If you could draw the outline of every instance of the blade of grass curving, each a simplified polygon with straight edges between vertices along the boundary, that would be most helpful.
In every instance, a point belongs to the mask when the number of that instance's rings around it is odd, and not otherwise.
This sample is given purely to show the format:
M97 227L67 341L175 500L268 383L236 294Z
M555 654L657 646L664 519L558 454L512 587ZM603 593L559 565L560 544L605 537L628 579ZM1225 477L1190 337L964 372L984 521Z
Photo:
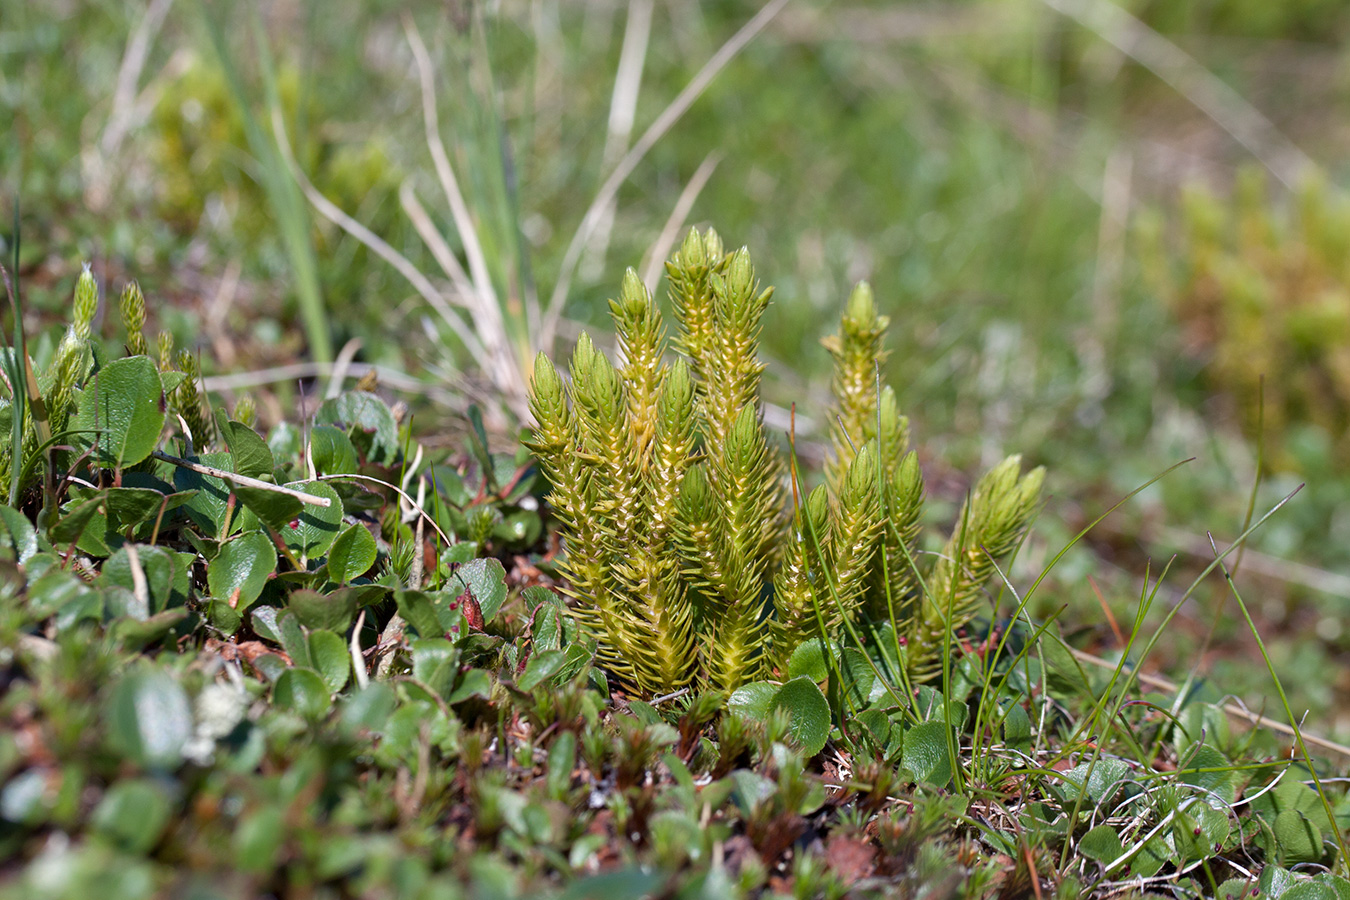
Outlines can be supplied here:
M539 332L540 318L537 289L531 264L531 255L522 224L522 208L512 146L501 99L505 92L497 82L487 42L486 18L480 15L473 33L478 46L471 59L482 85L479 92L471 92L468 99L481 109L487 125L486 147L481 163L474 166L476 173L486 178L491 203L498 231L498 264L502 302L500 310L506 322L508 334L516 349L517 364L522 375L529 370L535 351L534 336ZM515 270L513 283L509 268L513 261Z
M1169 611L1150 638L1126 681L1125 690L1130 687L1135 675L1148 657L1168 625L1208 575L1222 566L1222 560L1232 553L1249 537L1296 495L1303 488L1302 484L1288 494L1255 522L1241 533L1236 540L1199 573L1183 593L1178 601Z
M1243 530L1249 526L1255 510L1259 491L1262 483L1265 452L1264 429L1264 385L1265 377L1263 373L1258 379L1258 407L1257 440L1254 479L1243 523ZM1232 567L1232 574L1236 575L1239 570L1247 548L1243 545L1239 550Z
M1010 592L1016 602L1010 622L1015 622L1018 616L1026 610L1027 600L1021 597L1007 575L994 557L983 544L980 549L984 552L1000 582L999 595L995 597L991 619L991 631L997 620L997 612L1002 600L1003 590ZM985 708L984 701L991 696L988 691L995 661L999 658L997 654L986 652L982 661L985 674L980 705L977 710L972 739L972 762L974 758L975 744L979 741L981 720ZM1038 512L1028 523L1010 554L1007 567L1009 571L1016 562L1017 557L1029 536ZM997 646L1001 648L1004 644L1006 629ZM996 727L1007 713L996 722L991 722L991 727ZM1003 683L1006 687L1006 676Z
M1294 730L1283 722L1254 712L1237 703L1225 703L1220 706L1230 718L1250 726L1256 726L1274 731L1292 738ZM1350 759L1350 747L1306 731L1302 734L1305 742L1320 749L1330 752L1344 759ZM1169 694L1175 693L1180 689L1179 685L1165 678L1140 672L1139 679L1141 684ZM1079 662L1105 669L1115 669L1119 664L1070 647L1073 655Z
M642 268L641 279L649 291L655 291L665 263L684 228L693 206L721 160L723 154L713 150L705 157L682 191L656 240L648 250Z
M20 201L16 192L13 214L13 274L5 274L5 284L14 318L13 340L6 361L6 369L12 392L11 459L11 479L8 505L18 508L23 482L23 451L25 420L31 417L40 439L39 443L47 443L51 437L41 396L27 351L23 319L22 297L18 282L20 257L21 225Z
M1128 501L1175 470L1195 459L1191 457L1173 464L1138 487L1127 493L1090 522L1067 542L1050 560L1027 591L1028 598L1032 595L1048 574L1069 551L1099 524Z
M1297 748L1307 765L1323 808L1336 833L1336 842L1339 853L1337 867L1344 872L1350 865L1350 857L1347 853L1344 837L1304 739L1297 719L1293 714L1284 688L1263 641L1251 617L1247 606L1235 584L1230 571L1222 563L1223 557L1228 551L1221 554L1210 535L1211 544L1215 554L1215 561L1240 609L1274 684L1286 716L1293 731Z
M26 379L20 369L18 362L23 344L21 309L17 300L17 292L12 284L9 272L3 271L4 279L15 321L15 329L13 341L6 340L4 360L5 375L11 389L12 410L10 442L10 480L7 505L14 508L18 507L22 479L20 470L22 466L23 427L27 405Z
M583 217L566 250L555 285L545 312L538 345L546 350L551 346L581 253L608 204L642 159L698 98L716 76L786 5L787 0L770 0L725 43L720 47L646 130L605 180Z
M475 286L452 249L420 202L410 181L405 180L399 187L399 198L401 207L443 271L459 293L461 305L471 309L476 300L477 294Z
M908 703L909 693L902 694L888 679L867 649L843 603L837 585L831 574L828 566L821 564L821 575L830 594L831 601L838 612L843 626L854 646L861 651L875 677L893 698L905 697L908 711L913 705ZM813 608L822 642L822 648L830 659L825 643L828 637L828 630L818 597L813 593ZM814 525L809 516L802 517L817 560L823 560L824 556ZM792 452L792 475L794 499L798 497L795 443ZM842 672L832 660L831 676L842 686ZM843 702L847 703L847 691L842 691ZM841 729L847 737L847 732L841 721ZM845 711L841 702L841 720Z
M1171 621L1207 576L1217 568L1222 567L1222 560L1289 501L1303 487L1300 485L1242 533L1236 541L1220 554L1216 549L1216 558L1191 583L1178 601L1166 615L1145 646L1139 658L1130 669L1120 689L1116 704L1108 720L1114 721L1125 704L1125 699L1142 665ZM1132 640L1142 626L1142 621L1145 610L1141 609L1132 632ZM1069 847L1067 843L1060 858L1060 871L1067 866ZM1112 681L1116 680L1123 669L1127 656L1123 656ZM1075 818L1083 800L1081 792L1075 804ZM1100 741L1094 753L1094 757L1100 753ZM1161 581L1161 576L1155 586L1154 596ZM1103 698L1110 696L1108 691L1103 693ZM1098 721L1094 714L1092 722Z
M483 366L488 358L481 342L466 321L446 300L425 275L404 256L382 239L344 212L320 193L300 169L287 135L284 121L278 110L273 111L272 125L282 157L292 177L310 203L320 214L346 232L396 269L443 319L478 363Z
M627 149L633 126L647 54L652 22L653 0L632 0L627 6L625 27L611 97L605 145L602 154L602 171L612 169ZM616 198L610 198L588 240L582 265L583 278L592 278L601 271L609 245L616 213Z
M951 580L949 595L946 599L943 628L942 694L944 705L944 719L946 715L947 706L951 701L951 673L952 653L955 636L954 619L959 578L954 576ZM949 727L946 731L949 758L958 791L964 792L964 773L960 772L958 738ZM960 525L960 538L954 552L956 560L964 560L973 493L968 492Z
M1009 673L1015 670L1018 662L1039 640L1040 636L1062 613L1068 606L1063 606L1037 630L1027 615L1028 626L1034 631L1032 636L1010 663L997 690L991 693L990 689L993 679L995 665L1006 642L1006 635L1018 618L1026 613L1027 599L1018 596L1017 592L1002 568L991 558L993 567L1006 589L1010 591L1017 603L1009 620L1010 624L995 646L995 652L986 653L983 669L985 673L981 691L981 701L977 709L972 732L972 762L976 758L978 742L982 733L987 703L991 698L1001 697L1006 689ZM993 735L1009 713L1004 712L999 716L991 716L988 724L992 743Z
M493 356L492 363L512 362L506 350L510 337L507 333L500 299L492 277L479 229L466 203L440 133L433 69L430 58L419 31L410 16L405 15L403 24L419 75L425 138L439 180L467 258L473 289L466 297L478 334ZM480 362L485 371L489 370L487 364Z
M287 177L288 169L279 155L277 143L269 140L254 111L250 94L246 87L223 27L209 10L205 0L198 0L196 7L207 32L244 128L250 151L257 161L260 183L276 221L292 270L303 323L311 351L317 359L326 362L333 359L332 340L311 237L311 225L304 200L294 179ZM274 117L280 115L282 107L269 43L256 7L249 4L250 31L257 54L264 92L264 103Z
M902 635L897 618L885 543L883 536L878 542L877 556L880 562L883 584L886 594L888 620L890 624L898 678L906 699L906 711L917 722L917 715L909 699L914 697L914 690L905 661L905 654L900 643ZM907 564L911 566L920 591L926 593L926 584L914 560L910 557L908 548L895 522L894 512L891 508L891 495L886 485L886 467L883 460L879 459L877 470L877 488L882 507L883 527L891 530L906 556ZM880 437L883 433L880 397L882 393L880 362L874 359L875 433ZM891 689L889 682L883 682Z
M1182 703L1194 684L1199 672L1201 661L1205 658L1223 620L1224 605L1223 600L1224 592L1222 587L1217 587L1213 618L1199 649L1195 654L1195 663L1180 688L1174 692L1173 713L1179 712ZM1249 526L1254 512L1261 482L1264 451L1263 431L1264 407L1264 374L1259 377L1258 398L1258 416L1256 470L1242 526L1243 530ZM1244 543L1239 549L1232 568L1232 573L1236 576L1247 549Z
M817 621L817 629L823 658L827 665L831 685L839 687L838 718L837 724L842 735L852 744L846 721L847 691L842 690L842 671L835 653L831 652L829 631L814 591L812 591L812 608ZM807 538L825 579L834 596L835 602L842 611L842 604L829 577L818 535L810 515L801 515ZM798 460L795 442L795 417L794 426L788 430L789 452L789 468L794 500L794 515L800 501ZM847 616L843 616L845 625L851 629Z
M1149 590L1149 574L1147 568L1130 636L1100 698L1096 700L1093 711L1075 731L1069 741L1087 740L1087 735L1102 729L1103 713L1112 696L1121 674L1129 664L1130 652L1136 644L1144 623L1157 597L1175 558L1170 559L1154 583L1153 588ZM1114 722L1128 701L1129 686L1128 682L1115 697L1114 706L1106 721ZM1122 732L1123 738L1130 744L1139 758L1148 758L1148 751L1135 742L1132 734L1127 730Z

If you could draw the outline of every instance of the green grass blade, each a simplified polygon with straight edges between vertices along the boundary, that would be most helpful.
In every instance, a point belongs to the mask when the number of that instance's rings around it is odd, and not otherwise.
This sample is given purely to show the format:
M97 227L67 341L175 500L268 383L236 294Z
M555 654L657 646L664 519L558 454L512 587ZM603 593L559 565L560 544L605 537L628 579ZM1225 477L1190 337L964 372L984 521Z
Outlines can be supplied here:
M1320 800L1329 822L1336 826L1337 819L1307 747L1297 718L1293 713L1281 681L1258 630L1228 568L1222 562L1224 554L1220 554L1211 534L1210 539L1215 555L1215 563L1223 575L1230 591L1238 604L1249 630L1255 640L1265 665L1272 679L1286 716L1293 731L1298 750L1307 765ZM1338 825L1335 829L1337 846L1339 853L1337 866L1343 873L1350 865L1342 830Z
M259 164L260 182L278 226L278 231L290 263L302 320L312 355L320 362L329 362L334 358L327 311L322 295L307 206L276 145L261 125L254 111L250 94L245 84L223 28L203 2L199 1L196 8L209 36L235 104L239 111L250 150ZM269 110L281 110L281 104L274 67L266 35L255 8L250 7L251 29L263 82L265 104Z

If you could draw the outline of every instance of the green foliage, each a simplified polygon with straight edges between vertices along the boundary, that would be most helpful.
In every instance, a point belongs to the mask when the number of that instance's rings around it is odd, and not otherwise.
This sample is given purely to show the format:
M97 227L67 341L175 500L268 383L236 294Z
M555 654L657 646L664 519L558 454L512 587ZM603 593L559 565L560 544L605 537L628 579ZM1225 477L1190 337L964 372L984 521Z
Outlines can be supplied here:
M1322 176L1310 175L1286 204L1273 203L1263 171L1249 168L1240 175L1231 199L1222 198L1209 189L1195 184L1183 194L1179 222L1169 230L1157 216L1144 219L1140 228L1146 276L1186 331L1188 348L1203 364L1208 387L1224 395L1252 434L1262 422L1276 466L1298 465L1292 446L1300 428L1315 426L1333 438L1337 458L1345 459L1350 416L1350 270L1346 266L1350 202Z
M667 267L682 359L664 365L664 327L654 301L631 269L611 307L625 365L617 370L583 333L572 358L570 389L543 355L537 361L530 403L537 422L532 444L554 488L549 498L561 518L567 546L565 566L581 623L597 640L602 664L647 693L665 693L695 682L727 693L784 665L795 647L819 632L832 642L865 611L876 622L887 620L908 645L904 667L915 681L933 677L952 634L975 616L997 561L1013 550L1034 514L1043 472L1021 475L1019 458L1011 457L981 480L963 511L960 524L929 573L926 593L918 590L917 537L923 490L916 459L908 450L908 421L896 412L894 392L875 389L887 319L877 315L870 288L861 284L850 299L839 335L825 342L837 362L833 387L839 405L828 488L819 488L795 511L791 530L784 528L783 464L761 423L757 346L770 291L759 288L747 250L727 252L716 232L690 233ZM773 593L772 618L764 610L767 593Z
M616 305L625 362L617 369L587 340L578 347L570 390L542 357L535 377L536 445L564 518L568 557L503 525L538 506L525 453L492 453L474 416L467 449L434 464L378 395L358 390L325 401L306 430L284 422L265 437L217 408L208 444L190 449L167 429L169 397L187 377L136 354L115 359L90 347L88 373L71 388L83 453L43 457L57 478L0 512L0 850L13 865L0 897L147 896L206 878L226 897L319 890L342 894L533 893L726 889L843 896L848 887L948 884L968 896L993 897L1022 883L1027 847L1041 878L1051 874L1088 895L1104 895L1122 878L1165 877L1196 897L1237 891L1217 879L1260 856L1264 893L1341 895L1339 876L1299 874L1295 867L1332 864L1345 810L1280 763L1253 763L1220 709L1185 696L1159 700L1078 665L1056 636L1018 618L1007 640L948 654L952 632L1024 525L1040 483L1010 458L979 480L941 557L929 566L892 535L914 569L912 595L879 602L892 581L878 571L897 496L918 507L922 483L883 390L872 408L856 394L852 459L793 510L793 532L765 546L764 492L787 491L752 402L728 417L720 448L707 418L718 397L683 358L664 364L662 327L647 292L630 276ZM735 319L722 292L759 299L749 270L697 259L716 239L693 234L680 257L707 274L714 323ZM573 593L587 576L609 587L610 607L580 605L575 619L555 592L531 581L553 561L571 574ZM661 677L664 666L693 691L648 704L610 691L609 678ZM930 640L946 674L941 687L891 683L921 676L919 645ZM629 646L604 648L606 613L628 617ZM757 620L739 619L747 588L732 563L758 578ZM801 635L790 634L782 586L799 590ZM744 655L697 647L741 629ZM720 683L738 665L781 682ZM589 536L604 554L596 566L575 553ZM851 364L860 373L882 346L875 339ZM1216 873L1209 887L1186 877L1198 865ZM702 372L752 371L715 362L709 350ZM584 489L563 497L564 478Z

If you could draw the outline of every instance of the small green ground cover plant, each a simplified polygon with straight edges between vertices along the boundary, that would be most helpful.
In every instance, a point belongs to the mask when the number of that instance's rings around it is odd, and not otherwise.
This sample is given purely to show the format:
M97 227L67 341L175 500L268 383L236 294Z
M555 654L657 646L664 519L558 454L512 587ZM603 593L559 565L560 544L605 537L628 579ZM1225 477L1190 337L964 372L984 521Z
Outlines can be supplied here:
M767 301L744 250L728 253L712 232L691 234L668 267L683 357L666 366L657 306L631 276L614 305L624 362L617 368L587 339L574 354L569 388L545 359L536 367L534 435L557 521L540 518L543 484L525 449L493 454L477 420L466 452L435 460L414 440L410 423L370 390L335 391L308 417L257 433L247 401L208 407L191 358L142 335L145 301L133 284L122 293L122 351L93 334L98 293L91 274L80 277L69 331L30 357L20 328L4 357L3 453L9 502L0 509L0 896L22 897L374 897L1103 896L1160 891L1183 897L1344 896L1342 836L1350 811L1298 740L1298 757L1261 755L1221 708L1188 691L1169 697L1142 692L1135 676L1157 637L1144 635L1162 581L1146 576L1129 645L1114 667L1084 669L1053 623L1033 621L1005 559L1031 520L1041 481L1012 458L978 481L947 542L918 539L922 485L903 419L875 375L886 323L866 287L854 291L835 339L837 426L823 485L808 493L794 456L777 457L759 415L754 337Z
M1238 180L1230 200L1200 185L1193 185L1185 192L1171 250L1163 249L1168 230L1159 216L1145 217L1140 227L1146 275L1186 331L1190 351L1204 361L1207 384L1224 394L1250 432L1262 428L1270 438L1275 466L1308 468L1297 448L1300 430L1318 429L1329 438L1335 458L1345 458L1345 436L1350 421L1350 273L1346 268L1346 237L1350 204L1324 177L1309 175L1284 210L1272 203L1264 171L1248 168Z

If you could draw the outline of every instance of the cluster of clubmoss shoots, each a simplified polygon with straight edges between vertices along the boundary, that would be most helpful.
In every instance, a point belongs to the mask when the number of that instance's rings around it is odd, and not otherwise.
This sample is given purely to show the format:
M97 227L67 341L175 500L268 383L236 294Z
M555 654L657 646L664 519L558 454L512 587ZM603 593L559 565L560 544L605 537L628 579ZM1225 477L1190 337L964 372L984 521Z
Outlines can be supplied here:
M199 389L200 366L196 357L187 350L179 350L176 356L177 369L186 376L168 396L169 405L186 423L195 445L204 446L213 440L215 432L213 423L206 412L207 406L206 399Z
M74 295L71 322L56 349L50 363L36 380L36 397L23 407L25 418L21 451L18 456L21 466L35 474L42 470L45 462L38 458L42 448L64 433L74 408L75 391L94 364L90 342L91 326L98 307L98 291L94 278L87 265L77 281ZM15 457L9 444L11 429L6 425L0 432L0 441L4 441L4 452L0 454L0 484L9 485ZM8 385L12 394L0 407L13 413L12 395L13 389L26 390L24 385ZM26 367L31 380L32 365Z
M673 342L681 356L666 364L666 329L652 296L631 269L611 309L623 362L616 368L584 333L573 352L569 385L542 353L536 361L530 404L537 423L531 444L553 486L549 500L560 520L566 551L562 564L579 622L596 641L599 663L643 692L665 693L694 683L723 692L781 669L794 648L824 630L833 641L846 621L891 621L908 642L905 663L915 678L931 677L953 630L971 620L996 561L1019 541L1035 509L1043 472L1021 476L1018 457L1010 458L979 482L937 564L921 579L917 541L924 490L916 456L908 448L908 420L898 413L894 391L876 389L886 318L877 315L870 287L860 284L849 300L839 335L825 341L835 360L836 427L827 482L811 493L787 522L786 470L778 449L765 438L760 401L759 334L772 289L761 289L746 249L728 253L712 231L692 231L666 267L679 328Z
M531 401L537 425L533 445L554 487L550 500L562 521L567 543L566 569L580 622L596 639L602 664L643 690L660 693L698 681L728 691L763 673L764 604L786 505L780 475L783 467L764 436L759 401L758 335L770 292L759 288L747 251L725 252L716 233L691 233L667 267L681 328L675 341L686 357L666 364L666 328L651 295L633 271L626 273L619 299L610 304L624 363L616 369L584 334L573 353L569 388L543 354L537 359Z
M185 422L195 447L205 446L213 440L215 433L214 423L208 412L209 406L200 389L201 370L198 360L187 350L175 351L173 334L162 330L157 339L158 366L161 372L181 372L184 377L166 396L170 410ZM127 335L126 349L129 355L148 354L148 346L144 334L144 325L146 318L145 299L137 284L131 283L124 289L121 299L121 316Z
M1291 429L1313 424L1332 441L1331 460L1347 460L1350 449L1350 199L1318 172L1309 172L1292 196L1273 204L1265 170L1251 167L1240 172L1230 199L1198 184L1185 189L1177 226L1168 229L1158 214L1139 216L1140 268L1152 292L1163 299L1184 330L1186 349L1205 363L1205 381L1239 413L1251 435L1262 433L1275 467L1298 469L1300 461L1286 449Z
M800 600L813 598L832 637L845 622L859 615L874 623L891 623L910 681L924 681L936 675L951 634L968 624L981 610L986 586L997 572L997 561L1017 547L1036 511L1045 472L1040 467L1022 475L1020 456L1007 457L979 480L958 515L956 526L937 556L918 554L925 488L916 453L909 449L909 421L899 413L895 390L878 385L889 318L878 314L871 287L861 282L849 297L838 334L822 341L834 360L832 385L836 406L832 434L833 461L827 468L828 499L822 485L808 501L801 526L811 525L814 533L795 532L796 570L816 572L820 583L784 585L778 619L794 631L780 643L779 654L790 653L795 641L809 637L813 606L802 607ZM818 551L824 562L818 567L806 566Z

